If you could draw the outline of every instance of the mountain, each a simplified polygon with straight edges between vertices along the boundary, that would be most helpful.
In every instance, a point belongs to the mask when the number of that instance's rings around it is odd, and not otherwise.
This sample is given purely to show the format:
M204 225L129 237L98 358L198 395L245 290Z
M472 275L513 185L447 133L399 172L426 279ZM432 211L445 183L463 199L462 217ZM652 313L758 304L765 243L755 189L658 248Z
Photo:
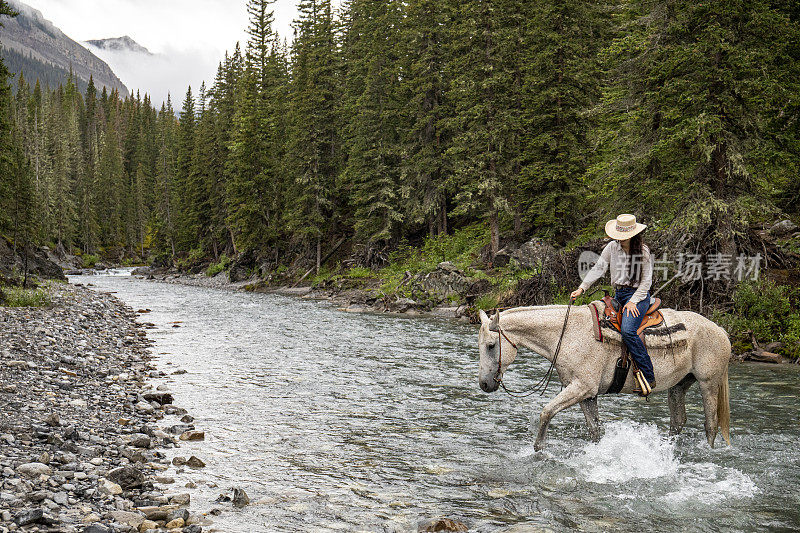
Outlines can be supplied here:
M129 91L108 65L86 48L69 37L42 16L41 12L17 0L7 0L12 8L20 13L16 18L3 17L3 28L0 28L0 44L2 44L2 56L10 70L15 73L22 71L26 79L33 84L37 78L52 86L66 79L71 69L79 82L78 86L84 89L91 75L99 91L104 86L110 90L117 89L122 97L129 95Z
M112 52L131 52L149 55L154 55L146 48L138 43L129 36L128 35L120 37L86 41L86 43L101 50Z

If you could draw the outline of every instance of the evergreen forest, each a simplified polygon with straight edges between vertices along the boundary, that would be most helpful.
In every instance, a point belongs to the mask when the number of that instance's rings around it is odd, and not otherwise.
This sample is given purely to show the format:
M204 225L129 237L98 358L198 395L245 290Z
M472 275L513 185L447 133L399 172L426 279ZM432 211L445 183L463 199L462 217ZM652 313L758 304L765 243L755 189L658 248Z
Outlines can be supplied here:
M330 0L301 0L291 42L274 31L272 0L249 0L248 41L234 46L221 61L215 79L160 104L139 93L123 99L118 93L79 88L72 77L55 87L24 74L13 80L0 65L0 231L11 239L106 258L188 266L248 255L274 269L320 270L325 259L341 246L359 267L384 266L396 251L467 231L483 243L490 263L507 241L539 238L563 250L575 249L601 236L604 221L628 211L650 226L648 237L663 249L738 254L761 250L756 231L800 213L800 6L789 0L695 2L676 0L348 0L335 9ZM788 237L770 248L785 261L800 253L800 239ZM797 272L789 269L781 284L797 285Z

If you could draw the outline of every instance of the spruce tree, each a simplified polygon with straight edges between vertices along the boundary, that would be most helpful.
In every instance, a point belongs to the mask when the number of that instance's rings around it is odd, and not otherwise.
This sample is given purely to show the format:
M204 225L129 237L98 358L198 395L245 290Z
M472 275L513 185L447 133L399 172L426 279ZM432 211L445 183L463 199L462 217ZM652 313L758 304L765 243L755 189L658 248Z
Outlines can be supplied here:
M349 201L353 208L354 227L357 238L368 243L387 242L397 235L397 230L403 219L399 172L400 160L400 120L399 85L400 69L399 56L401 12L399 3L393 0L372 1L354 0L350 5L350 21L346 27L344 55L347 66L346 74L348 79L345 114L348 118L345 128L346 135L347 161L342 178L349 188ZM316 63L325 58L310 62L312 68L320 68ZM323 76L331 77L330 72L322 72Z
M286 214L287 225L296 236L311 246L315 253L317 271L321 265L323 237L332 231L335 200L335 179L338 172L339 146L335 102L338 91L335 40L330 0L304 0L298 4L300 18L296 23L296 34L292 51L292 79L289 116L291 122L288 136L287 171L294 181L290 190L292 202L287 205Z

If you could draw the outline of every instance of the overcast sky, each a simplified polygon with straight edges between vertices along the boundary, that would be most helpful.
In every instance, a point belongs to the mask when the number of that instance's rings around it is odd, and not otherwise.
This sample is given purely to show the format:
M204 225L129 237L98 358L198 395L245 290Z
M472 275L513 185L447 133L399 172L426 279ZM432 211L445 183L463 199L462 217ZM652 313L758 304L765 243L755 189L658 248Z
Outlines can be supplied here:
M203 80L210 84L226 51L232 50L236 42L246 40L245 29L247 25L246 0L22 0L36 9L74 40L82 41L128 35L157 55L147 60L125 54L111 54L92 50L109 64L132 92L138 89L151 94L154 104L165 100L168 91L172 93L174 105L178 109L189 84L196 90ZM291 38L291 24L296 15L296 0L278 0L273 6L275 10L275 28L286 38Z

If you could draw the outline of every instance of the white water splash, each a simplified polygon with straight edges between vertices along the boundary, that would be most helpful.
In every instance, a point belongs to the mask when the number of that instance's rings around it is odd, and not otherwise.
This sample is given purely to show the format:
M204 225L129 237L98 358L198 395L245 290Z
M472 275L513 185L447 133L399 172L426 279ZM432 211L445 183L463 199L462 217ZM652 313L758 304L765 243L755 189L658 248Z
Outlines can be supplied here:
M748 475L736 469L709 462L683 462L677 458L674 439L660 435L655 425L630 422L613 422L607 425L604 437L597 444L589 444L575 457L569 460L569 464L575 468L586 481L605 484L619 484L636 479L648 479L658 483L651 486L654 493L647 497L655 496L667 505L714 504L729 498L751 497L758 492L758 487ZM616 498L637 500L644 496L640 493L620 493Z
M725 468L709 463L701 463L681 468L681 489L668 493L661 499L668 504L685 504L690 503L713 504L729 498L751 497L758 492L757 486L748 475L733 468Z
M583 452L571 461L573 466L582 473L586 480L597 483L617 483L635 479L649 479L673 475L678 472L680 463L675 457L674 442L659 435L657 427L651 424L640 424L632 422L612 422L607 425L603 438L597 443L587 445Z

